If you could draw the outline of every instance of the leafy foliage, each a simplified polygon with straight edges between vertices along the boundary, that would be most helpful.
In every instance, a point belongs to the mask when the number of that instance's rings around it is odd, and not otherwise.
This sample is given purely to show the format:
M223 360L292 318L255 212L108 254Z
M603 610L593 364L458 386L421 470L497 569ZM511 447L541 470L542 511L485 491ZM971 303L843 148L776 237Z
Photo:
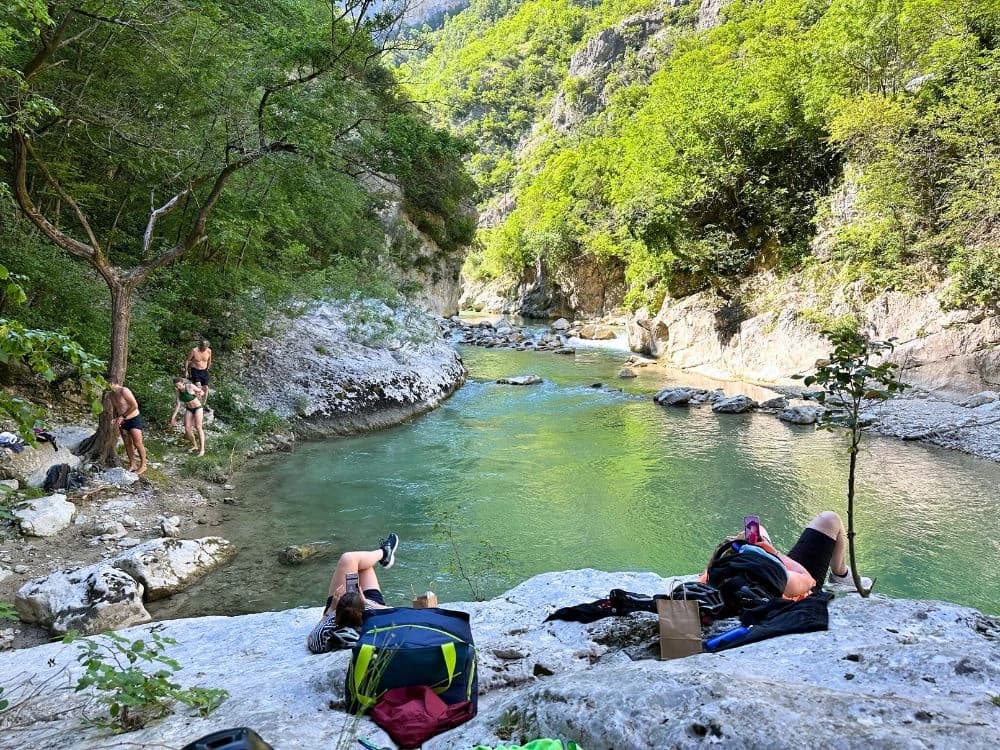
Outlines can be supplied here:
M865 597L871 592L862 587L856 561L854 540L855 536L854 514L855 478L858 449L863 433L862 408L865 403L886 400L908 388L897 377L898 366L886 359L876 364L874 360L882 358L894 349L894 340L880 341L870 340L855 330L841 329L823 331L835 348L828 359L817 362L815 373L801 378L807 387L818 385L823 389L811 395L817 402L828 407L821 415L817 424L820 429L845 428L850 459L848 478L848 537L851 568L857 590Z
M0 317L0 366L9 368L20 364L49 383L59 378L58 368L68 366L77 376L96 414L101 409L100 395L105 383L101 374L105 363L88 353L66 333L28 328L16 321ZM26 399L0 392L0 415L13 420L22 438L33 444L35 440L34 428L42 426L45 411ZM28 299L22 284L26 277L10 273L6 267L0 265L0 282L6 282L3 298L5 306L19 306Z
M76 642L79 650L77 661L86 669L73 689L78 692L92 688L99 693L98 701L108 707L108 717L89 720L95 725L110 728L120 733L140 728L149 721L169 713L171 701L176 701L195 709L200 716L209 716L228 696L227 690L196 687L185 689L171 679L182 668L177 661L164 655L165 647L176 644L175 640L153 631L149 633L148 640L139 639L131 641L113 632L107 633L99 640L95 638L80 640L72 632L63 639L65 643ZM149 673L143 666L156 670Z
M594 32L644 8L640 5L527 2L514 7L478 2L426 38L434 46L430 54L403 67L416 93L431 102L438 119L479 145L469 167L480 181L486 207L502 193L513 193L517 207L498 225L485 230L465 272L475 277L514 276L538 259L563 267L582 254L624 260L633 307L710 288L728 297L746 275L765 269L796 271L818 248L824 261L836 264L840 283L865 278L875 287L918 290L951 276L951 304L997 305L1000 300L995 229L1000 219L1000 87L1000 6L993 0L737 0L726 7L720 26L696 29L690 9L662 9L664 27L638 55L631 49L615 59L610 71L568 75L568 58L591 40ZM832 191L843 186L851 199L847 211L821 245L815 244L817 219L826 212ZM572 107L589 97L597 110L567 130L547 122L557 93ZM593 97L595 81L604 85L600 101ZM533 36L544 28L548 45Z
M19 134L28 139L27 192L35 207L69 238L97 242L103 255L124 277L184 242L218 175L247 159L257 159L229 175L200 240L170 265L158 269L135 294L128 351L129 383L149 418L161 421L169 412L162 385L179 370L185 351L198 339L208 337L219 354L238 349L260 334L274 310L321 296L398 295L400 269L385 253L385 231L379 214L388 198L398 198L447 253L470 241L472 228L469 198L474 190L461 164L465 143L429 126L381 63L380 32L394 23L385 13L368 13L368 0L350 0L344 5L313 1L136 4L125 1L44 4L23 0L0 26L4 67L0 80L0 136ZM105 280L41 237L28 213L14 214L5 203L0 222L0 264L34 279L25 304L13 315L26 329L71 329L86 350L110 361L113 350L107 336L112 312ZM391 188L383 193L362 182L376 172ZM151 224L151 210L172 205Z

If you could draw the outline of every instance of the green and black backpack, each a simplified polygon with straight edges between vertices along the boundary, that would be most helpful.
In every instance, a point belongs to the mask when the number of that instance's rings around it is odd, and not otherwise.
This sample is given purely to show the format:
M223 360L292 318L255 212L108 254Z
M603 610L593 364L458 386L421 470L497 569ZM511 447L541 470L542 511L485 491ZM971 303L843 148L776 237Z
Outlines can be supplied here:
M352 713L364 712L371 708L382 694L391 688L421 685L431 687L448 705L470 700L475 714L478 702L477 660L468 613L438 608L415 609L407 608L366 611L358 643L353 648L346 678L345 692L348 711Z

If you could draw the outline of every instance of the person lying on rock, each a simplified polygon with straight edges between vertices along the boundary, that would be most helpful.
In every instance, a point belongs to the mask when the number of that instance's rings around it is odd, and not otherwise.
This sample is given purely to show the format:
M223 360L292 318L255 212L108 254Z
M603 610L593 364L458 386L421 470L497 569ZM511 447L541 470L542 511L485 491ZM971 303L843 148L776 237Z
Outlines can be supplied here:
M205 449L205 441L203 427L203 419L204 407L202 399L205 391L201 387L186 380L178 377L173 380L176 392L176 405L170 420L170 425L175 427L178 413L182 406L185 410L184 421L185 434L192 443L192 448L188 451L204 457ZM197 440L193 433L197 430Z
M374 550L346 552L340 557L331 580L328 597L320 621L307 636L307 646L312 653L322 653L353 646L360 637L359 631L365 611L387 608L374 568L376 564L389 569L393 564L400 537L395 533L389 533ZM347 591L348 574L355 574L358 579L358 591Z
M846 534L840 517L835 511L823 511L809 523L787 555L780 553L773 545L764 525L759 526L760 539L756 545L777 558L784 566L787 577L784 587L783 597L787 599L800 599L809 595L812 591L821 589L829 571L829 580L831 584L855 588L852 574L846 562ZM744 533L727 538L727 543L744 539ZM861 577L862 586L868 589L871 585L870 579ZM702 582L709 580L707 571L702 576Z

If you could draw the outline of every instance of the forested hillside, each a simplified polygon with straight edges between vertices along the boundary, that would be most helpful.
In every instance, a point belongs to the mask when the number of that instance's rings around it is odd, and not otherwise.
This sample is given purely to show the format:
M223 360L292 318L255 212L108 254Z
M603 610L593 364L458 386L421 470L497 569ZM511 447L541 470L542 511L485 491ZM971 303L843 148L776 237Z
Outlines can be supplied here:
M236 349L257 335L273 312L318 296L370 295L396 299L416 285L403 279L414 269L436 274L442 258L417 256L420 237L387 234L382 219L387 202L396 202L441 256L461 256L472 237L473 223L467 200L473 189L461 163L466 144L431 126L403 94L382 62L384 50L375 40L389 38L399 20L359 0L341 6L307 0L134 4L125 0L46 3L32 0L18 3L0 19L0 131L4 180L0 185L0 264L21 277L27 300L0 297L0 316L38 330L66 329L91 353L110 362L128 381L152 414L165 416L167 376L176 374L194 338L208 337L219 352ZM233 403L224 392L214 403L222 409Z
M469 163L482 188L483 228L465 271L474 278L516 277L539 261L554 272L591 260L624 270L627 307L658 306L662 299L709 289L728 299L754 272L794 273L832 287L863 279L867 289L923 290L946 282L947 305L996 305L1000 299L1000 2L988 0L738 0L718 11L719 3L573 3L566 0L531 0L517 4L477 2L428 38L430 54L403 67L415 97L430 102L439 120L479 145Z

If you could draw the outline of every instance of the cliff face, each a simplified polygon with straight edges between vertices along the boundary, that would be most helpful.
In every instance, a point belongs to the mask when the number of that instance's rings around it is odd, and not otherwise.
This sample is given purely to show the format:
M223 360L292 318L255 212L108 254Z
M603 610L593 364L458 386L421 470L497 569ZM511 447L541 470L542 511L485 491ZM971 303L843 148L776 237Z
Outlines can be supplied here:
M831 747L867 750L873 747L991 748L1000 732L1000 713L991 698L1000 692L1000 621L964 607L938 602L840 596L830 604L829 631L781 637L717 654L705 653L674 661L657 661L657 616L645 612L586 624L542 621L554 608L603 598L613 586L651 594L668 590L668 580L651 573L610 573L584 570L540 575L489 602L443 604L469 613L479 656L480 711L474 720L423 745L429 750L520 743L539 737L565 737L585 747L642 750L649 748L754 747L782 748ZM231 696L207 719L178 712L135 732L117 736L79 725L82 717L99 711L88 694L65 691L81 674L75 646L56 643L0 655L5 694L18 709L0 716L0 748L56 747L71 750L183 745L222 728L248 726L277 748L331 747L351 736L353 718L343 712L343 684L350 651L310 655L304 639L319 617L320 606L274 613L168 621L152 626L179 642L167 652L183 666L176 679L184 685L227 689ZM380 745L392 746L385 734L365 718L352 730ZM146 635L149 625L122 631L130 641Z
M882 292L866 303L857 284L842 291L832 303L823 304L819 295L785 286L770 310L754 314L705 292L679 300L667 299L654 317L642 309L628 324L630 347L635 351L662 358L674 365L726 377L786 383L792 374L811 371L816 360L828 356L831 343L819 334L821 323L811 320L807 313L822 305L824 319L852 316L863 332L876 339L898 338L899 342L891 359L899 364L906 383L953 398L996 388L1000 385L1000 316L983 311L942 309L939 292L914 297L897 291Z
M457 352L445 341L435 321L414 308L391 309L380 301L367 300L348 303L320 303L295 318L276 321L271 335L253 343L243 354L242 379L255 408L294 420L296 434L307 437L324 437L387 427L434 407L464 381L465 371Z

